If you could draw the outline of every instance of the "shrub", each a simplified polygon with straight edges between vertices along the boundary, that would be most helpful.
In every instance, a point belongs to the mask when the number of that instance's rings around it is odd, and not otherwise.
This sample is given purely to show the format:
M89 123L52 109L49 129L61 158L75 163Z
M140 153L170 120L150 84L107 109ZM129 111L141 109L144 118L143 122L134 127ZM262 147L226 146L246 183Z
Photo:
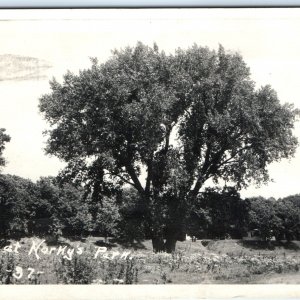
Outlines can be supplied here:
M57 278L57 283L72 284L91 284L95 276L94 271L95 271L94 267L94 263L91 258L85 255L75 255L72 260L68 260L64 258L62 258L56 263L55 270Z

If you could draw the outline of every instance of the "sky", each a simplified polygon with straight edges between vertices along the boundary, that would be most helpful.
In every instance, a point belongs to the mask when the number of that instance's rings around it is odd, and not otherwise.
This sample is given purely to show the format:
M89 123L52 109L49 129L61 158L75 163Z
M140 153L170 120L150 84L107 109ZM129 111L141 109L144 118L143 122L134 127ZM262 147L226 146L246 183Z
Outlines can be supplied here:
M240 52L251 71L251 76L258 88L269 83L277 92L281 103L290 102L300 109L300 86L299 81L300 59L300 9L283 8L263 9L251 9L154 9L64 10L42 10L28 11L24 10L0 11L0 128L5 128L11 137L11 142L6 144L4 155L8 162L1 172L36 180L41 176L56 175L65 164L56 158L45 155L44 150L46 138L42 133L48 126L38 109L39 97L49 92L49 80L54 77L60 81L67 70L77 73L79 69L90 67L90 57L97 57L100 63L106 61L111 55L111 50L135 45L139 41L152 46L155 41L161 49L171 54L177 48L186 48L196 43L216 50L221 43L227 50ZM241 192L242 197L259 196L278 198L300 193L298 178L300 170L300 146L294 158L271 164L269 170L273 181L261 187L251 186ZM300 140L300 126L298 121L294 133Z

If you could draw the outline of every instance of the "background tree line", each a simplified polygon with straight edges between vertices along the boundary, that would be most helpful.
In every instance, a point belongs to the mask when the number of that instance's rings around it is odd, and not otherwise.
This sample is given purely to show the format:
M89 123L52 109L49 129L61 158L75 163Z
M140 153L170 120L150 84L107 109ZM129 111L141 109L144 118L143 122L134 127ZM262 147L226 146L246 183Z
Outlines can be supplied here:
M60 183L58 179L53 177L42 178L35 183L29 180L16 176L0 174L0 233L3 238L7 238L27 236L81 236L94 235L106 237L113 237L121 242L130 243L150 238L145 229L145 221L142 217L139 198L139 194L133 188L128 188L113 196L102 198L101 202L95 202L90 195L79 185L67 183ZM267 240L274 236L279 240L284 239L291 240L300 238L300 194L283 198L277 200L273 198L268 199L261 197L242 199L237 191L233 188L227 188L222 190L209 188L199 195L196 202L185 221L182 239L184 239L186 233L202 239L208 239L241 238L246 236L248 231L257 230L262 238Z
M200 238L209 238L218 239L231 238L240 239L247 236L250 233L266 241L275 237L276 240L285 240L290 241L294 239L300 240L300 194L277 199L273 198L255 197L242 199L235 189L231 188L226 188L222 190L214 189L208 189L198 197L198 200L190 215L188 230L190 235L194 235Z

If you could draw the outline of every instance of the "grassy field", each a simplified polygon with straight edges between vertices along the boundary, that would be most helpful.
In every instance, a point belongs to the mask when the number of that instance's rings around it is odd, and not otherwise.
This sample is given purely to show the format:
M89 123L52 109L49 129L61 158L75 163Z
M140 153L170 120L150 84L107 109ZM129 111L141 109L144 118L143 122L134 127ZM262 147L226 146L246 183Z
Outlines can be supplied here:
M288 244L250 244L238 240L202 241L193 242L189 241L178 242L176 252L172 254L161 253L153 254L151 240L129 246L120 245L110 240L106 245L100 237L90 237L83 240L73 240L62 238L55 244L44 241L39 238L24 238L18 241L12 240L2 243L0 258L0 279L3 284L122 284L165 284L234 283L238 284L247 283L282 283L295 284L300 283L300 259L299 255L300 247L300 242L295 242Z

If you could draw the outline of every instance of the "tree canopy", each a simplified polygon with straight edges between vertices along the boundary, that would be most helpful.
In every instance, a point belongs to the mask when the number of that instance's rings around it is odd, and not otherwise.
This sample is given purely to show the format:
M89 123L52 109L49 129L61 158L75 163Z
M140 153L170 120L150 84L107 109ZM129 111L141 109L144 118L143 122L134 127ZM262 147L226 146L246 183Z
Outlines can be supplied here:
M156 44L151 48L139 42L136 46L113 51L111 58L101 65L93 58L91 68L80 71L78 75L67 71L61 84L54 79L50 83L52 92L40 97L40 110L52 127L47 133L49 138L46 151L69 163L61 176L83 182L93 191L95 196L106 195L119 190L126 184L132 185L139 193L144 215L155 249L172 251L184 225L187 212L206 181L211 178L216 182L220 179L234 184L236 188L246 187L250 182L263 183L270 180L267 167L270 163L293 155L297 146L297 140L292 131L298 111L289 104L281 104L275 92L269 85L256 89L255 84L250 78L250 71L240 54L224 50L221 45L217 51L195 45L185 50L177 49L174 54L167 54L159 50ZM161 242L166 236L166 243Z
M13 175L8 175L0 174L0 236L5 237L11 235L17 235L28 233L28 221L32 216L32 210L30 209L34 203L38 202L37 199L38 192L34 184L29 180Z

